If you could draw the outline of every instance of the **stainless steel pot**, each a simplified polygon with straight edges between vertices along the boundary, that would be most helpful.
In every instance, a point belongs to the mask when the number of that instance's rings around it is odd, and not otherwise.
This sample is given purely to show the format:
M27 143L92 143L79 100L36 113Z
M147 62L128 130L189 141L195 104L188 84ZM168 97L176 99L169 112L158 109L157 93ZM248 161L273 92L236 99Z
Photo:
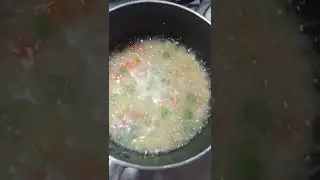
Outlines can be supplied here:
M183 6L173 3L165 1L149 1L143 0L126 3L109 10L109 50L111 51L117 48L121 48L121 45L125 46L128 42L135 38L138 38L158 36L179 39L181 43L194 50L198 56L206 62L205 65L210 71L212 69L211 64L212 59L211 52L212 52L211 23L203 17L195 12ZM156 156L152 155L143 155L126 149L109 140L109 158L113 163L109 169L109 179L115 179L119 178L126 167L129 167L146 170L158 170L177 167L187 164L196 160L211 150L211 116L207 125L200 134L195 137L190 143L174 151Z

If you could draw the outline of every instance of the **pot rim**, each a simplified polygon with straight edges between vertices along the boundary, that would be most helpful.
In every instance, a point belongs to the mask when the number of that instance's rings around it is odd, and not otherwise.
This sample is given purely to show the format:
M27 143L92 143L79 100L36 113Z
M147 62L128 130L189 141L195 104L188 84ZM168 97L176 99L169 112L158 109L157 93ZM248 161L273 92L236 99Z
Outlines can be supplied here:
M208 146L208 147L201 152L194 156L187 159L183 161L171 164L164 165L158 166L144 166L120 160L110 155L109 156L109 160L113 161L115 163L123 166L126 167L134 168L144 170L162 170L167 169L174 168L188 164L200 158L206 154L210 151L211 151L211 145ZM118 9L122 8L126 6L139 4L146 3L153 3L164 4L174 6L189 12L197 16L207 23L211 26L211 22L203 16L197 12L194 11L186 7L179 4L167 1L161 0L134 0L136 1L128 2L124 3L116 6L110 9L109 8L109 13Z
M211 25L211 22L203 16L197 12L192 10L189 8L179 4L168 1L160 0L133 0L135 1L127 2L123 3L114 7L110 9L109 8L109 13L118 9L122 8L126 6L138 4L147 3L154 3L165 4L173 6L175 6L182 9L194 14L203 20L210 25Z

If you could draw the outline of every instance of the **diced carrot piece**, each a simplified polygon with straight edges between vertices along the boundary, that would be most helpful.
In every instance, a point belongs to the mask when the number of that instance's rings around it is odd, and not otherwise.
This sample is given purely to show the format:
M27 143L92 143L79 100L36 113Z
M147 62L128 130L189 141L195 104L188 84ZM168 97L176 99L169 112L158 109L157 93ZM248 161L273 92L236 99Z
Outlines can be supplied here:
M127 60L123 63L122 64L123 66L129 70L130 69L138 65L138 63L139 65L141 61L140 60L138 57L135 57L135 58Z
M135 111L133 111L132 110L131 115L132 120L137 120L143 117L143 115L142 114Z
M171 102L172 100L173 105L177 105L178 103L178 99L176 95L175 95L171 97Z

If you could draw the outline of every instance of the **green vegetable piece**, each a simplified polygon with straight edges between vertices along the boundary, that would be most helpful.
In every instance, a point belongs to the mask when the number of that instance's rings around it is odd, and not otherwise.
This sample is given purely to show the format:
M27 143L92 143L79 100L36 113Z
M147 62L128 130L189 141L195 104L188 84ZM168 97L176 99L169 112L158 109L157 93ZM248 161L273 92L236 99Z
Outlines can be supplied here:
M188 93L186 99L187 97L188 102L195 103L197 102L197 97L192 93Z
M120 69L120 73L127 73L128 72L127 68L126 68L123 66L121 66Z
M163 57L167 59L171 57L169 53L168 52L164 52L163 55Z
M186 109L183 113L183 117L185 120L189 120L192 119L193 115L193 113L190 109Z
M169 114L170 111L169 108L165 107L162 107L161 110L160 114L161 112L161 118L166 118Z

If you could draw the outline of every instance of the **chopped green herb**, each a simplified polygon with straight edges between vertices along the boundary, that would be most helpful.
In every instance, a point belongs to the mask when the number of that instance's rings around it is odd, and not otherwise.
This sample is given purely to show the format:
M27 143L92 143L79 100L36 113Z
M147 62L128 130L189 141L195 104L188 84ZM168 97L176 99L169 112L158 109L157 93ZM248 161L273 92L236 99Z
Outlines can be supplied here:
M183 117L185 120L189 120L192 119L193 115L193 113L190 109L186 109L183 113Z
M161 118L166 118L169 114L170 111L169 108L165 107L162 107L161 110L160 114L161 112Z
M121 66L120 69L120 73L127 73L128 72L127 68L126 68L123 66Z
M163 55L163 57L167 59L171 57L169 53L168 52L164 52Z

